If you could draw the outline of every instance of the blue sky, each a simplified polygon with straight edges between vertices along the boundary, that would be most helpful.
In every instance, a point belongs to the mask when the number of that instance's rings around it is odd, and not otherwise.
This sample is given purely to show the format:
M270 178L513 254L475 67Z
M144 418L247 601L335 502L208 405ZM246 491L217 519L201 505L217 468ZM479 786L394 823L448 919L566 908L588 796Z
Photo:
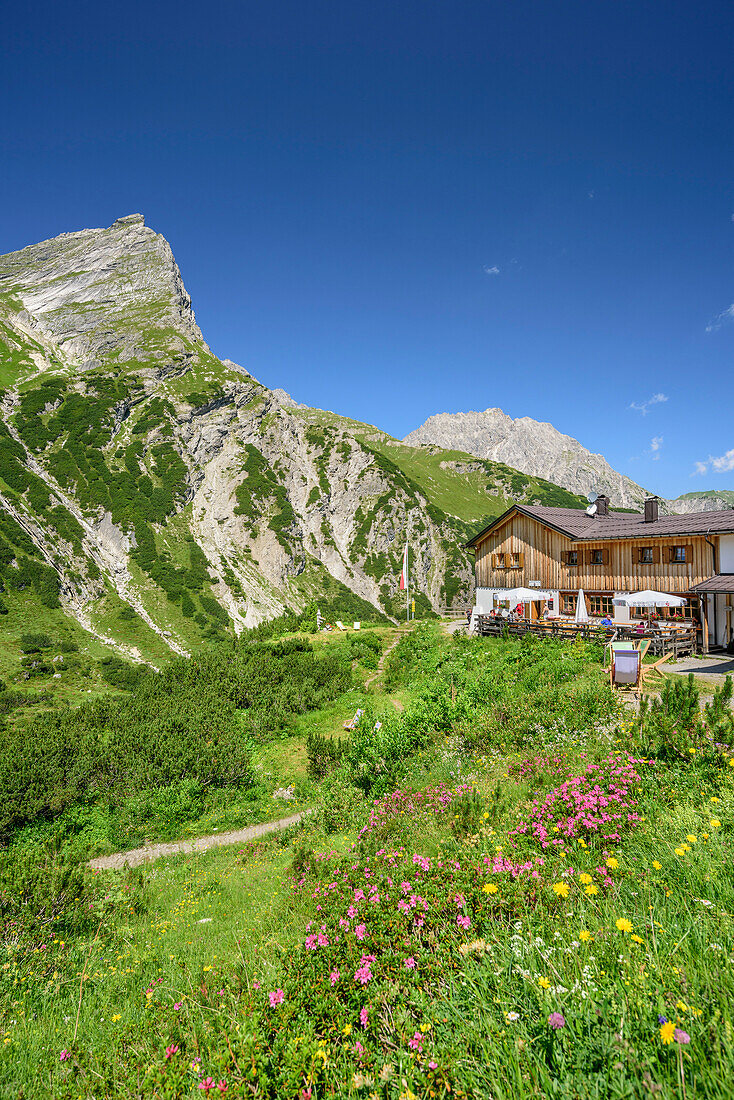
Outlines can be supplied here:
M54 4L41 0L30 9L16 8L0 43L0 155L0 252L71 230L107 224L135 210L171 241L205 336L216 353L242 363L266 384L285 388L301 401L369 421L400 437L433 413L499 406L512 415L549 420L643 484L666 495L706 488L734 488L734 140L734 7L731 3L523 0L512 2L339 2Z

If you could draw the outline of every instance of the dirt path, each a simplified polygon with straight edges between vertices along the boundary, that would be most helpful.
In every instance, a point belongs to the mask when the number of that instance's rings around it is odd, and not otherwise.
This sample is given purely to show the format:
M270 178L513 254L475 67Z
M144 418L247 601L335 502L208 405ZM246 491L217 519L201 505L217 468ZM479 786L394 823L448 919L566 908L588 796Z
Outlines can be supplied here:
M304 814L298 813L289 817L248 827L235 831L202 837L195 840L153 844L125 852L97 858L90 861L89 866L94 870L121 869L126 865L133 867L145 862L180 853L189 853L203 851L216 847L245 842L263 835L286 828L300 820Z
M404 635L405 631L399 630L396 633L391 643L383 652L379 660L377 670L365 682L365 690L378 680L384 670L384 663L386 659L399 642ZM403 704L398 700L390 697L390 701L398 712L403 712L404 708Z
M176 854L204 851L210 848L245 842L268 833L283 829L299 821L304 814L299 813L290 817L245 828L241 830L203 837L192 840L167 843L150 844L140 848L94 859L89 862L89 866L94 870L122 869L125 865L133 867L145 862ZM403 631L397 631L391 643L383 652L379 660L377 670L365 682L366 689L379 678L383 672L385 659L396 646L403 635ZM398 699L390 699L398 713L404 710L403 705Z
M399 642L402 636L402 632L398 631L395 635L389 646L384 650L379 659L377 669L371 676L367 678L364 685L365 689L370 687L381 675L384 669L384 663L386 659Z

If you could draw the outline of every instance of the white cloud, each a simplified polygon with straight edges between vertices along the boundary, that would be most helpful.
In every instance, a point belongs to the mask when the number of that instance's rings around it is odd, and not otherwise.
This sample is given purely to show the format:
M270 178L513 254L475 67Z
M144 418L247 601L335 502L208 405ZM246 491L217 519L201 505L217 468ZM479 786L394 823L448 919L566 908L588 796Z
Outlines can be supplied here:
M698 475L703 475L709 472L709 469L718 473L734 471L734 448L717 457L709 456L707 460L696 462L693 476Z
M712 468L718 472L726 472L734 470L734 449L731 449L721 456L711 459Z
M659 460L661 456L659 453L663 443L663 436L656 436L651 439L650 446L650 453L652 454L653 460Z
M483 269L484 273L488 275L497 275L501 272L498 266L494 265L495 266L484 266Z
M734 319L734 302L733 304L716 316L706 327L706 332L711 332L716 331L722 327L722 325Z
M643 416L647 414L649 407L656 404L667 402L668 396L662 393L654 393L647 401L638 403L633 401L628 408L641 412Z
M587 193L589 199L594 199L595 195L595 192L596 191L592 190Z

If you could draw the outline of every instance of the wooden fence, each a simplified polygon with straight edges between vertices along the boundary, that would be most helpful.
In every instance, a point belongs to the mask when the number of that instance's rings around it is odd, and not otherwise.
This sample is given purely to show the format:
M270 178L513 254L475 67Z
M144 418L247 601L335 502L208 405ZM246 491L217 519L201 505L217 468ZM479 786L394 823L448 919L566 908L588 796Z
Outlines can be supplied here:
M441 618L452 620L462 620L467 621L467 612L466 608L462 609L444 607L438 607L438 613Z
M639 634L634 627L620 626L604 627L597 624L578 624L554 620L534 621L528 620L510 621L490 616L480 615L475 617L476 632L483 636L501 636L505 633L512 636L519 636L530 633L539 637L574 640L579 637L602 644L612 641L650 639L649 652L657 657L671 653L676 657L692 654L697 648L696 630L692 629L673 631L649 631Z

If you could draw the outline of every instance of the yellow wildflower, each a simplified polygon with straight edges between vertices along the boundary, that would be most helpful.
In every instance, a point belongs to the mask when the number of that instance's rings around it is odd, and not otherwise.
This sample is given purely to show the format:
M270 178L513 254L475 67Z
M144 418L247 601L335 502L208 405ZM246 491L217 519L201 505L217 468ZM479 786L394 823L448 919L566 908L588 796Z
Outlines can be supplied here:
M582 884L587 885L593 881L592 876L587 873L583 873L579 875L579 880Z
M684 856L686 853L686 849L682 847L677 847L675 850L675 854L679 856Z
M643 944L644 940L639 936L637 934L633 934L631 937L632 941L639 944Z
M662 865L658 860L654 860L652 864L653 868L657 870L661 870L662 869Z
M609 857L605 862L607 867L611 869L615 869L619 867L619 863L617 859L613 857Z
M579 933L579 939L583 942L587 942L591 939L591 935L589 931L583 928Z
M550 981L545 977L539 977L539 984L542 989L548 989L550 986Z
M697 842L697 836L693 834L689 834L686 836L686 840L691 844L693 844Z
M585 893L590 896L593 896L597 894L599 890L599 886L594 883L585 886Z
M346 1024L344 1028L342 1030L342 1034L349 1036L352 1032L352 1025L350 1024Z
M675 1026L672 1022L668 1021L660 1027L660 1036L663 1043L670 1044L674 1038L675 1030Z
M498 887L493 883L488 883L483 886L483 891L487 894L494 894L498 892Z
M720 828L721 824L720 820L716 818L712 818L709 823L710 827L715 828Z
M632 923L626 918L619 918L616 922L616 928L620 931L628 933L632 931Z
M112 1022L116 1022L120 1020L121 1018L121 1014L117 1013L118 1014L113 1014L111 1018Z

